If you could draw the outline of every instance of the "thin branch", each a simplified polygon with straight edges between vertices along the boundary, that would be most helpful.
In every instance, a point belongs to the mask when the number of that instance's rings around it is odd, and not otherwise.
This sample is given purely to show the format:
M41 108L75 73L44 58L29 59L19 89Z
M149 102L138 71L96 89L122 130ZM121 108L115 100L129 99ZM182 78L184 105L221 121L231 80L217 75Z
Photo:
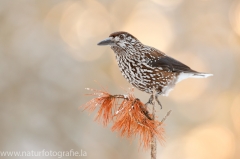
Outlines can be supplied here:
M151 148L151 159L156 159L156 149L157 147L156 138L154 134L155 133L152 133ZM155 101L156 101L155 97L154 93L155 95L155 89L153 89L153 94L152 92L153 97L152 108L152 120L155 120Z
M169 110L163 119L161 120L161 124L164 122L171 113L172 110Z

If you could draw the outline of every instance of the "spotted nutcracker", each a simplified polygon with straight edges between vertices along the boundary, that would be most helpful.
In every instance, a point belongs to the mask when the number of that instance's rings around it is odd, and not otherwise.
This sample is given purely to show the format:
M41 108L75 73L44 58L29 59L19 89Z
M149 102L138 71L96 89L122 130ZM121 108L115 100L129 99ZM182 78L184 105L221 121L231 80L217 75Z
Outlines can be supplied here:
M160 102L158 99L158 95L167 96L170 91L174 88L175 84L185 79L190 78L205 78L213 75L211 74L203 73L195 71L186 65L168 56L164 53L152 47L143 44L136 38L132 35L126 32L121 31L112 33L108 38L98 43L98 45L110 45L115 54L117 61L119 67L122 74L133 86L142 91L152 94L155 88L155 98L160 106L162 107ZM151 103L153 99L152 95L147 103Z

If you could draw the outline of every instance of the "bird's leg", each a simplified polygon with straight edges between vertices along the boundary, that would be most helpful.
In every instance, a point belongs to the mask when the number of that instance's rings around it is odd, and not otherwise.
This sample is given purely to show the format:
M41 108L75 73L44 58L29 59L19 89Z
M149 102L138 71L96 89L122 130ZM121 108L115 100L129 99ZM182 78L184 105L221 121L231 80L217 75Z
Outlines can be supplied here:
M153 95L151 95L148 101L145 105L148 106L146 105L151 104L152 106L153 102L152 104L153 100Z
M162 108L162 106L158 98L158 93L157 95L156 93L155 98L157 102L160 107L161 110Z

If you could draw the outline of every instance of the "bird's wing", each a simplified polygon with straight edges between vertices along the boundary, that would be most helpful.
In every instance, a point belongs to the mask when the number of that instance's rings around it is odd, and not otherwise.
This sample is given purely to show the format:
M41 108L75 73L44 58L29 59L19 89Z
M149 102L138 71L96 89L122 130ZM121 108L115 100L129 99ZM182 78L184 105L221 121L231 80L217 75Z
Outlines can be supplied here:
M150 53L150 58L148 58L148 62L147 64L152 67L157 67L162 68L162 70L170 71L175 72L193 72L197 73L197 72L191 69L191 68L184 64L176 60L175 59L165 55L165 54L155 49L152 49Z

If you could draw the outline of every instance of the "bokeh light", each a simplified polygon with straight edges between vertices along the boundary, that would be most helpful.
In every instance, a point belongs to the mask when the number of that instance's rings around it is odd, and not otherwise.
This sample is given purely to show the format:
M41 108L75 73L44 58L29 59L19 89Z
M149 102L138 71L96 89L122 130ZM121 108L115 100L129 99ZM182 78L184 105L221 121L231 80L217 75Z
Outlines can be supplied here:
M144 2L139 2L127 19L126 23L122 30L128 31L129 32L134 35L142 42L147 45L154 46L159 49L163 51L166 51L171 45L174 39L174 37L172 25L170 21L158 8L148 1L142 1Z
M97 47L97 43L101 40L94 37L102 37L107 36L110 32L110 18L108 13L104 6L98 2L94 0L89 1L85 0L81 1L62 2L67 4L65 9L64 9L62 18L60 24L60 33L63 39L69 46L69 53L78 60L89 61L95 60L100 57L107 48L101 48Z
M231 10L230 10L229 14L229 18L234 31L235 31L236 35L237 33L239 37L240 35L240 1L238 0L236 0L232 2Z
M204 125L196 128L191 131L190 133L186 135L186 139L185 143L183 143L185 153L185 157L183 158L190 159L211 159L215 158L220 159L232 158L234 154L235 148L235 144L233 135L231 131L226 128L225 127L213 124L207 124L209 125Z
M163 0L151 0L154 2L164 7L171 8L175 8L176 7L184 1L182 0L167 0L169 1Z
M239 94L234 98L231 108L231 113L232 121L234 125L235 130L236 128L237 134L238 135L240 135L240 114L239 116L240 110L240 94Z

